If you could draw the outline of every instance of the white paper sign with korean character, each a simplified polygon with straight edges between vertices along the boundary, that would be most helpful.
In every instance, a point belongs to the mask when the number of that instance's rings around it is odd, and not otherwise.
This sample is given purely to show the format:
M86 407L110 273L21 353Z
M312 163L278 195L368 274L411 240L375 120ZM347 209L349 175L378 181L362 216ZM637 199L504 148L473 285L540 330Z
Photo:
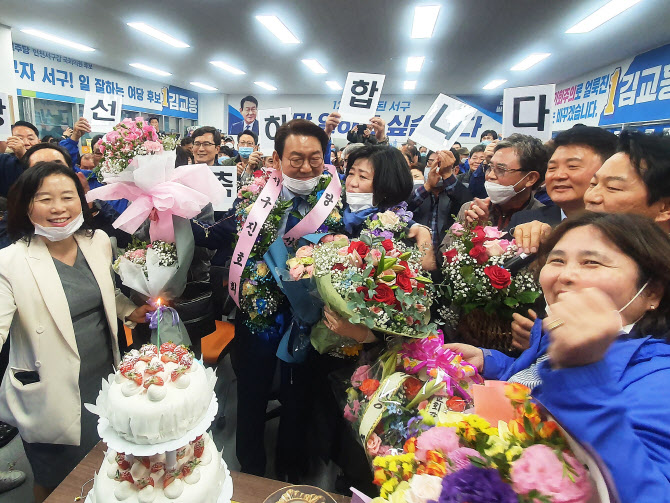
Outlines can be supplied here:
M11 108L8 94L4 93L0 93L0 141L5 141L11 134L11 123L10 114Z
M225 199L213 204L213 211L225 211L233 207L233 204L237 196L238 189L237 184L237 168L234 164L233 166L209 166L212 171L220 181L225 190L226 194Z
M555 84L510 88L504 90L503 103L503 123L502 134L504 139L514 133L526 134L540 139L544 141L551 139L552 135L552 117L554 102Z
M93 132L100 133L104 133L112 131L113 127L121 121L122 97L117 95L90 93L86 93L85 97L83 117L89 121Z
M409 139L434 151L447 150L459 139L461 134L477 111L475 108L447 95L439 94Z
M349 72L347 77L338 111L341 115L343 120L366 123L375 116L385 79L385 75L378 74L358 73Z
M280 126L292 119L292 109L288 107L281 108L267 109L258 111L259 130L259 149L266 155L271 155L274 148L274 142L276 133Z

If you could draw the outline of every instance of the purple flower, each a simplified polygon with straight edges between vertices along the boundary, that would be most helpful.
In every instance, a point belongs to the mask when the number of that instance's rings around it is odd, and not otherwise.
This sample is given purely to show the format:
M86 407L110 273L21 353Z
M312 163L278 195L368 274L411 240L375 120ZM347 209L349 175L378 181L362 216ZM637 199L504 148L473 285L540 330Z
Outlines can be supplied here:
M394 236L392 232L388 231L382 231L380 234L380 236L386 239L392 239Z
M511 487L502 481L499 474L496 470L472 466L449 475L443 479L442 490L438 503L517 503L518 499Z
M329 230L328 226L324 224L322 224L316 231L316 233L327 233Z

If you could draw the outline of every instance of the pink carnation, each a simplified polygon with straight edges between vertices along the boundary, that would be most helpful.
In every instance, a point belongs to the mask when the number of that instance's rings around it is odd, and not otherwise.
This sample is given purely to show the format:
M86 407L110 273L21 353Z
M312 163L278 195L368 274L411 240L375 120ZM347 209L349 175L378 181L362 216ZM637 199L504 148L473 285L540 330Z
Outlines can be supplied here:
M450 228L450 230L453 234L457 236L461 236L463 234L464 228L460 223L454 223Z
M366 447L369 455L372 457L376 456L381 446L381 438L377 434L373 432L369 437L366 444Z
M360 410L360 404L359 400L354 400L352 406L346 404L344 411L344 418L351 422L353 422L357 420Z
M563 453L563 457L574 471L575 483L565 474L564 466L551 447L541 444L536 444L525 449L519 459L512 463L511 476L513 488L518 494L526 494L534 490L539 491L542 495L547 496L555 503L584 503L589 501L593 489L588 475L584 467L571 454Z
M475 457L485 461L483 457L476 450L465 447L460 447L449 453L448 460L447 469L452 473L468 467L472 464L470 457Z
M292 280L297 281L301 279L305 271L305 266L301 264L299 264L294 267L290 268L289 273L290 276Z
M306 245L301 247L296 251L296 258L305 258L312 257L313 253L313 247L310 245Z
M370 378L370 365L364 365L359 367L358 367L351 377L351 385L355 388L359 388L362 382Z
M433 450L441 451L445 455L459 448L459 439L454 428L448 427L434 427L421 434L418 438L417 443L416 458L421 461L426 461L426 455L428 451Z

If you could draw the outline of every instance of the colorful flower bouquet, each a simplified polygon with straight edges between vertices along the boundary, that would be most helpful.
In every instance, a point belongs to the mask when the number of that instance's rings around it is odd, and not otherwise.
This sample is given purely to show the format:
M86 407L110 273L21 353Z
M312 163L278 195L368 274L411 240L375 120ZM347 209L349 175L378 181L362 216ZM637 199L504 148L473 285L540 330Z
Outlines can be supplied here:
M449 328L465 332L474 332L468 340L468 334L460 334L467 342L487 347L505 349L505 341L488 338L480 332L494 331L495 327L483 325L482 320L492 320L491 325L501 325L504 332L509 332L509 327L514 311L522 313L533 304L541 294L540 286L529 271L524 270L513 276L502 266L506 261L515 256L517 248L514 242L501 239L503 234L495 227L470 226L464 227L457 223L452 226L448 233L453 239L452 243L453 247L444 253L443 270L444 279L440 287L444 300L444 306L439 312ZM468 320L480 322L478 327L464 326Z
M132 163L137 156L157 154L161 152L175 150L176 146L176 140L168 136L160 138L156 130L142 118L133 119L127 118L115 126L112 131L103 136L100 147L103 157L99 166L95 170L99 180L109 183L123 180L116 180Z
M515 408L515 418L508 422L500 421L496 428L477 415L452 412L440 412L435 418L424 408L417 418L412 418L408 424L406 439L401 451L382 454L373 460L374 483L380 487L380 495L373 503L427 502L431 500L441 503L512 503L521 502L569 503L588 502L594 492L593 484L584 466L576 459L558 425L542 416L537 406L531 401L528 388L515 384L506 385L505 393Z
M462 359L461 355L444 348L443 334L439 331L435 335L403 343L395 349L390 350L371 366L365 365L357 368L350 380L351 385L347 391L347 402L344 408L344 418L351 422L370 457L401 449L408 437L417 432L419 409L424 409L435 415L444 410L462 411L473 405L473 400L469 392L472 385L483 382L476 369Z

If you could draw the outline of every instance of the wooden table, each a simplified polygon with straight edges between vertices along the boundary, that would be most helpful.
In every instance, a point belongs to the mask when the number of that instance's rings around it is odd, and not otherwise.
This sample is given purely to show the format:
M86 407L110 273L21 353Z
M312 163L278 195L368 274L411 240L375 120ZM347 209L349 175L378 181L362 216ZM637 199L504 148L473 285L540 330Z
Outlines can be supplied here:
M66 478L44 503L73 503L75 498L80 495L82 486L89 480L93 478L94 474L99 470L104 458L105 443L99 442L92 450ZM277 490L291 485L278 481L231 471L231 475L233 482L233 501L240 503L261 503L271 494ZM350 503L350 498L340 495L332 494L338 503ZM92 482L85 487L84 494L85 496L92 487Z

